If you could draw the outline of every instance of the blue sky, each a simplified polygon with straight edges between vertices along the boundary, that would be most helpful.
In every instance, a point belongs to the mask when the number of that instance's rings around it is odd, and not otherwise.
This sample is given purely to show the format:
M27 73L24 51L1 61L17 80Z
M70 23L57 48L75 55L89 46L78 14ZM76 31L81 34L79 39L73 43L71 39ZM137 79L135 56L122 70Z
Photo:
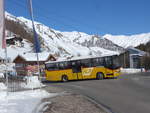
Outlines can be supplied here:
M85 32L89 34L98 34L102 35L107 34L120 35L118 34L129 35L134 34L145 33L150 32L150 0L33 0L33 5L35 20L45 24L46 25L57 30L64 31L78 31ZM14 15L19 16L23 16L27 18L29 18L29 16L27 4L27 0L5 0L6 2L6 10Z

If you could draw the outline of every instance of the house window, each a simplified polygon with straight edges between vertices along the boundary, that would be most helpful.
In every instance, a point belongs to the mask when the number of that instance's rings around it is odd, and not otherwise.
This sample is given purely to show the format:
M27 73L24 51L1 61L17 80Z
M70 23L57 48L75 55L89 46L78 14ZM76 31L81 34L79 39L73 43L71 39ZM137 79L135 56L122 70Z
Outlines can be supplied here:
M16 67L23 67L25 65L21 63L16 63Z

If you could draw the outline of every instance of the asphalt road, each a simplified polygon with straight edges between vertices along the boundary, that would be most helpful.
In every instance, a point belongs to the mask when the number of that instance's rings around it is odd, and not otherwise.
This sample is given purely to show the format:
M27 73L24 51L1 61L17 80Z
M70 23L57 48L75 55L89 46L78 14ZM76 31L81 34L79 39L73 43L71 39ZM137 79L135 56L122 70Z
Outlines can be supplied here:
M114 79L96 80L91 80L77 81L73 81L65 83L47 83L47 85L51 86L64 88L65 90L69 91L73 91L73 92L82 94L91 98L111 111L111 112L116 113L150 113L150 73L144 73L142 74L135 74L131 75L125 74L121 75L118 79Z

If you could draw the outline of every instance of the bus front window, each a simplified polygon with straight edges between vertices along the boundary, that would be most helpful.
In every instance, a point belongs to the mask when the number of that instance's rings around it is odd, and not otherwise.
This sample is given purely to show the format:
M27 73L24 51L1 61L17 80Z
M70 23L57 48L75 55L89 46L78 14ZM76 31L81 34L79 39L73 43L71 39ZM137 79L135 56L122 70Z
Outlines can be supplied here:
M119 62L119 57L117 56L113 56L113 68L116 69L120 68L121 66Z
M106 57L105 60L105 67L111 69L113 69L113 64L112 57Z

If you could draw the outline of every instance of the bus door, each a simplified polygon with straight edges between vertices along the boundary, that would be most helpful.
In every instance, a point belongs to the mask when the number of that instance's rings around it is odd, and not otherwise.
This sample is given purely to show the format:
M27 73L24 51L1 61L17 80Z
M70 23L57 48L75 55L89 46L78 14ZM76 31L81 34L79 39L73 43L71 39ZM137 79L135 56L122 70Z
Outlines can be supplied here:
M82 75L81 66L81 64L80 66L78 62L72 62L72 73L73 79L77 79L77 80L79 79L83 79Z
M83 79L89 79L94 78L94 74L92 74L94 69L92 66L92 62L91 59L85 59L81 61L82 67L82 73Z

